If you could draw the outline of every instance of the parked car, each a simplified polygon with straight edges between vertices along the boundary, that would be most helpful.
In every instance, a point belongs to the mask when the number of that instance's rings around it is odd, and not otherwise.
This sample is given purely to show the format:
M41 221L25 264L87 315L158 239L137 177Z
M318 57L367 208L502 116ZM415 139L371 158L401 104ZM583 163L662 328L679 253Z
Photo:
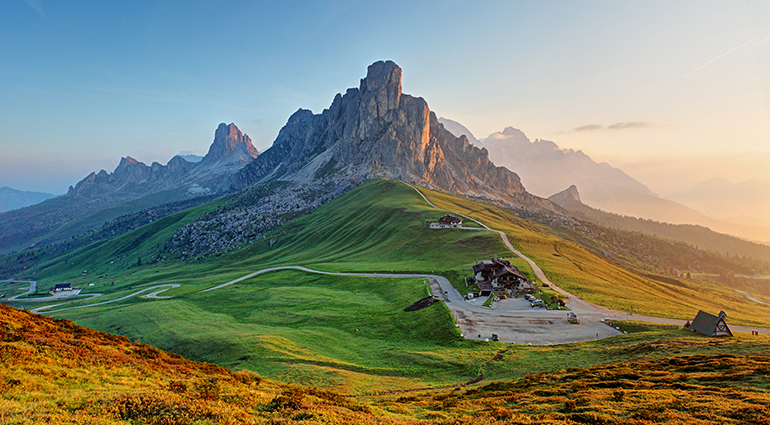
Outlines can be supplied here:
M545 307L545 303L540 299L537 299L531 303L531 307L539 307L543 308Z
M499 339L498 335L493 333L491 338L493 342L494 341L499 341Z

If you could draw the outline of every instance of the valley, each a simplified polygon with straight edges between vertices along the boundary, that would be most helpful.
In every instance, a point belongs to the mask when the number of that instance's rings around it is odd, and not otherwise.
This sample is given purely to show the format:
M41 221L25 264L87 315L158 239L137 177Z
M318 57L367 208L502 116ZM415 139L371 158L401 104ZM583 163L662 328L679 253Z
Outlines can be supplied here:
M76 300L66 305L34 305L39 312L70 319L91 328L119 334L199 360L212 362L234 369L248 369L271 379L322 387L344 392L367 393L452 385L474 379L500 343L482 342L494 333L516 346L587 341L575 347L576 353L606 344L595 337L617 335L617 331L600 321L605 318L649 321L641 314L673 318L678 325L693 318L698 309L726 310L731 325L767 326L762 306L719 284L679 282L666 284L616 267L547 232L540 225L523 221L504 209L393 181L381 180L361 185L309 214L276 229L241 250L207 260L134 265L125 269L115 268L106 252L121 252L128 258L138 257L149 248L148 241L129 244L128 239L146 233L143 227L107 243L82 247L65 258L90 272L86 275L53 265L41 268L40 277L48 281L67 281L84 288L83 295L103 293L99 300ZM458 293L476 260L493 257L508 258L531 278L569 292L568 305L581 317L581 325L568 325L565 312L537 310L511 311L503 300L490 309L467 304ZM477 228L430 230L426 224L445 213L444 208L504 230L502 234ZM429 294L426 279L437 279L450 300L413 313L402 309ZM521 377L521 367L497 365L485 374L485 380ZM537 368L570 367L586 364L577 353L574 362L541 363ZM134 247L128 251L111 251L110 245ZM511 247L531 260L511 257ZM178 227L187 221L174 219L166 222ZM313 269L323 274L308 273L301 268ZM143 298L151 293L164 298ZM278 270L289 265L300 269Z
M113 172L93 172L61 197L0 215L0 390L0 422L19 423L470 423L764 423L768 412L768 350L770 346L770 307L768 247L711 232L611 215L582 205L575 186L546 200L527 191L517 173L490 161L490 151L452 134L421 97L402 93L401 68L392 61L376 61L357 86L338 94L320 114L301 108L291 115L269 148L260 153L235 123L218 125L206 157L194 163L177 154L166 164L145 164L125 155ZM619 180L611 198L645 186L617 170L546 141L530 142L519 130L508 128L483 143L517 139L530 156L556 157L554 169L582 163L587 173L566 173L557 184L576 179ZM714 327L725 319L734 334L724 338L691 332L705 329L703 312L713 313ZM608 188L596 183L594 197Z

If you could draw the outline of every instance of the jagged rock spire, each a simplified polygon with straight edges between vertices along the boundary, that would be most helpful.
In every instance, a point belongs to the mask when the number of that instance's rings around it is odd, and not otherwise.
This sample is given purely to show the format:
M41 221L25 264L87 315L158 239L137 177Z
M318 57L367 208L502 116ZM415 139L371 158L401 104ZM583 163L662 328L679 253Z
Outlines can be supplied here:
M204 160L209 161L222 159L227 156L235 155L239 156L244 155L253 158L258 155L258 151L253 145L249 136L241 132L234 123L227 124L221 123L216 130L214 140Z

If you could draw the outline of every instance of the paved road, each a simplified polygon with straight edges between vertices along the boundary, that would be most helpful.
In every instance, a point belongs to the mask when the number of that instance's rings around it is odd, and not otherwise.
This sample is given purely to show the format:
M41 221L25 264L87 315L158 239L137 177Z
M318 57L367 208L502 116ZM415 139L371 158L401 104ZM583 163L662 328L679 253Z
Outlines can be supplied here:
M496 304L495 308L485 307L475 302L467 302L445 277L431 274L393 273L350 273L321 271L302 266L280 266L257 271L217 286L200 291L202 293L218 290L264 273L282 270L294 270L325 275L388 278L417 278L430 280L433 288L438 287L440 295L453 315L465 337L473 339L489 339L494 332L504 342L539 345L558 344L596 339L620 334L620 332L604 324L599 319L587 321L579 325L569 324L566 319L567 311L551 311L543 309L533 309L526 304L526 308L512 309L503 308L520 300L507 300Z
M149 291L160 289L145 296L147 298L171 298L169 297L161 297L157 295L163 292L181 286L178 284L163 284L142 289L131 294L118 298L91 304L68 307L51 310L51 309L66 304L63 303L45 306L30 310L34 313L41 313L39 312L50 313L74 309L84 308L108 304L128 299L142 294ZM100 297L102 294L98 294Z
M37 285L36 281L26 281L10 280L6 280L2 282L17 283L29 283L28 291L8 298L8 301L16 301L17 298L23 296L34 293L37 289Z
M747 293L743 291L736 289L734 289L734 290L742 295L746 298L756 303L763 304L767 305L768 304Z
M320 271L301 266L283 266L269 268L253 272L228 282L200 291L204 293L221 289L264 273L282 270L297 270L312 273L330 275L387 278L420 278L430 282L432 290L445 302L466 338L486 339L497 333L501 341L523 344L545 345L584 341L616 335L621 333L602 322L604 318L617 319L627 319L666 324L684 325L684 320L635 315L591 304L572 294L550 281L535 262L513 247L505 233L491 228L485 224L469 216L440 208L430 202L417 187L408 184L433 208L461 216L478 224L481 228L461 226L463 230L496 232L507 248L513 253L526 261L539 279L553 289L569 298L568 307L582 319L579 325L568 324L565 311L551 311L543 309L533 309L520 299L510 299L495 303L492 308L481 306L482 300L469 302L442 276L427 274L372 273L343 273ZM49 313L78 308L84 308L117 302L152 291L143 298L172 298L158 295L180 284L166 284L150 287L116 299L91 304L50 310L63 304L45 306L31 311ZM770 333L770 329L730 326L736 330L748 332L754 330ZM30 290L11 299L34 292L37 284L29 280ZM95 297L102 294L88 294Z

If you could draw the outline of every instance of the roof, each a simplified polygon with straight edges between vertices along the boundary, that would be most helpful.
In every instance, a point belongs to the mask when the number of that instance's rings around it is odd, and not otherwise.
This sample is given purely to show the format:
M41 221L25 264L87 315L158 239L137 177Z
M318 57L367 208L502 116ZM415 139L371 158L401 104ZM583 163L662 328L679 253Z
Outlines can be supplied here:
M442 217L439 220L439 222L460 223L462 222L462 219L458 217L451 215L447 215Z
M71 287L71 283L63 283L61 284L55 284L55 289L64 288L69 288Z
M700 310L690 325L690 329L698 333L709 336L733 336L727 325L725 320L727 315L723 311L717 316L708 313Z
M509 261L495 258L489 260L485 260L473 266L473 274L483 271L492 269L492 278L497 278L506 274L510 274L524 281L528 281L526 277L519 269L512 265L511 265Z
M478 263L473 266L473 270L474 274L492 267L494 263L493 262L492 260L484 260L480 263Z

